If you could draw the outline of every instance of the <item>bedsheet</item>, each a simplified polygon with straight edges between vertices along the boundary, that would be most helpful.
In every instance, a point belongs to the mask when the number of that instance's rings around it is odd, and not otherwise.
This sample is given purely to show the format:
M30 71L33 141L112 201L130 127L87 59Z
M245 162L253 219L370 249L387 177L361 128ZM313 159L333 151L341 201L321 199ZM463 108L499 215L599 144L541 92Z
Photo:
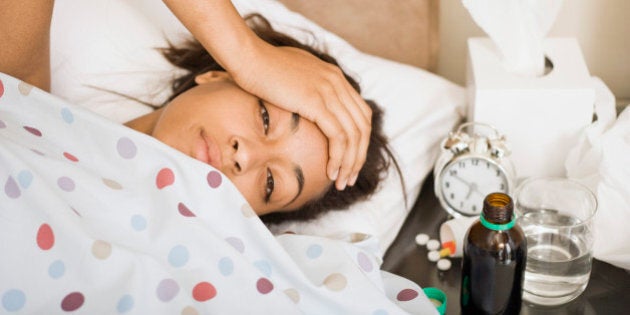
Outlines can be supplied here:
M369 237L349 242L295 234L273 236L226 177L210 166L193 159L149 137L73 105L7 75L0 74L0 313L51 314L70 312L82 314L368 314L437 313L419 286L408 280L380 270L377 241Z

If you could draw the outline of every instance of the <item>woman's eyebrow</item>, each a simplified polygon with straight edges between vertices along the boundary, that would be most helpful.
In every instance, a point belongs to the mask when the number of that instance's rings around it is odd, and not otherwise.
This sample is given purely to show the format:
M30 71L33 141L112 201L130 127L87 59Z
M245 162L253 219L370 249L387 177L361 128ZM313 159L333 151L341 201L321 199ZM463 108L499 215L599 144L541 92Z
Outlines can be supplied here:
M303 190L305 180L304 179L304 175L302 169L300 165L294 163L293 169L298 185L298 190L296 194L290 201L286 203L283 207L285 207L294 202L300 195ZM293 135L298 129L300 120L300 116L296 113L292 113L291 119L291 123L290 130Z
M305 181L304 179L304 175L302 169L299 165L295 164L294 165L293 169L298 185L298 190L296 194L290 201L286 203L283 207L287 206L296 200L300 195L303 190Z

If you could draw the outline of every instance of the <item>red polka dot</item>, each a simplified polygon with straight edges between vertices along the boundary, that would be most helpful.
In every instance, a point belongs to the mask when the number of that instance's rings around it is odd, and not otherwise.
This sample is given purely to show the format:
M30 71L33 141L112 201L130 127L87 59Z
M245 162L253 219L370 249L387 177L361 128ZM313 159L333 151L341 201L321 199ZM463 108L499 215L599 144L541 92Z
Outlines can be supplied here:
M74 292L69 294L62 300L61 306L62 310L68 312L74 311L80 308L83 304L85 300L85 299L82 293L78 292Z
M41 137L42 135L41 131L33 127L27 126L23 126L24 129L30 133L36 136Z
M156 185L158 189L161 189L174 183L175 178L174 174L172 170L168 168L162 168L158 173L156 179Z
M419 295L418 292L412 289L404 289L400 291L397 296L397 300L402 301L409 301L414 299Z
M179 203L178 206L178 210L180 214L186 217L194 217L196 216L187 206L182 203Z
M272 291L274 287L272 283L268 279L264 278L261 278L257 281L256 286L258 291L262 294L266 294Z
M78 162L78 158L77 158L73 155L67 152L65 152L63 153L64 157L65 157L69 160L74 162Z
M222 177L220 173L216 171L210 171L207 176L207 181L210 187L215 188L216 188L220 186L222 181Z
M4 92L4 87L2 82L0 79L0 96L1 98Z
M217 292L215 288L211 283L207 282L199 282L193 289L193 290L192 294L194 299L200 302L204 302L213 298L216 296Z
M37 241L37 245L43 250L48 250L52 248L54 244L54 234L51 228L48 224L45 223L40 226L38 230L36 239Z

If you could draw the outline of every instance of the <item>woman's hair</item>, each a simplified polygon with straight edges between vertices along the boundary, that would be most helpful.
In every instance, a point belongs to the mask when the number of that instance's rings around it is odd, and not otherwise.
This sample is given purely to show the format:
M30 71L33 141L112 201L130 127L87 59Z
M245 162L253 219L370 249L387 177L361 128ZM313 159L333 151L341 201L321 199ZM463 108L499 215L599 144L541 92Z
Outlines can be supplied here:
M288 220L298 220L303 221L313 219L319 215L330 210L336 210L347 209L351 204L366 199L375 192L380 181L384 178L391 160L400 176L404 194L404 185L399 167L387 145L387 140L382 130L383 111L372 101L366 100L372 111L372 126L366 160L358 175L355 185L346 187L343 191L337 190L332 183L323 196L318 199L310 201L295 211L271 213L260 217L265 223L275 223ZM197 40L190 40L176 47L170 43L168 48L161 49L162 53L169 62L178 67L184 69L186 73L173 80L172 85L173 95L168 99L167 103L185 91L197 85L194 78L198 75L210 71L225 71L203 47ZM337 61L329 55L310 46L305 45L282 33L275 31L267 20L259 14L253 14L245 17L246 22L259 37L274 46L287 46L299 48L311 53L324 61L338 66ZM357 82L344 72L345 77L356 91L360 93L360 88Z

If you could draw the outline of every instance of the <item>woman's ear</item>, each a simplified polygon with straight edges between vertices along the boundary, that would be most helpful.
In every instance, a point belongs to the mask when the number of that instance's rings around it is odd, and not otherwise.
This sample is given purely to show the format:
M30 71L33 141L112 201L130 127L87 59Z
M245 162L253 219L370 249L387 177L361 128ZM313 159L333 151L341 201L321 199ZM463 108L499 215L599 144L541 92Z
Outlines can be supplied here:
M208 83L213 82L225 80L228 80L233 81L233 79L231 75L225 71L209 71L204 73L200 74L195 77L195 83L200 84Z

